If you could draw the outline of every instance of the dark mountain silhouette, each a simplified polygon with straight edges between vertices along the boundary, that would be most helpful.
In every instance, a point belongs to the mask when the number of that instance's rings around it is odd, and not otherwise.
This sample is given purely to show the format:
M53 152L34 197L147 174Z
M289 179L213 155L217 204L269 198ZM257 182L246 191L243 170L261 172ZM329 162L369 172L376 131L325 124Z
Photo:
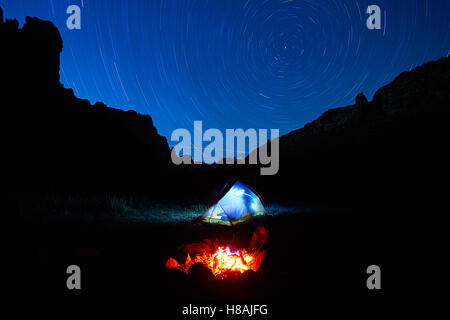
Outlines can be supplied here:
M0 35L2 46L0 59L1 67L1 94L4 136L3 156L7 161L4 171L9 178L8 187L43 191L48 190L74 190L78 191L101 190L128 191L142 189L148 191L164 190L164 183L171 169L170 150L166 140L158 134L150 116L106 107L102 102L92 105L86 100L76 98L72 90L64 88L59 80L60 54L63 48L63 43L57 28L51 23L27 16L25 25L20 29L17 20L0 21Z
M63 88L59 80L59 56L64 45L57 29L52 23L29 17L21 30L16 20L2 20L0 24L0 35L3 45L1 52L1 92L4 136L3 153L7 163L4 170L10 190L121 192L142 192L157 199L163 196L208 199L232 177L237 177L253 186L268 200L324 201L336 199L352 202L369 195L402 199L409 198L431 201L444 199L445 192L438 182L445 182L448 177L447 134L449 114L449 58L443 58L399 75L393 82L378 90L370 103L363 94L357 96L354 105L329 110L316 120L280 138L280 170L276 176L260 176L258 165L210 166L205 165L173 166L166 138L159 136L150 116L106 107L103 103L91 104L87 101L75 97L72 90Z
M448 57L427 63L409 72L403 72L389 84L379 89L370 103L362 93L356 97L355 105L328 110L316 120L280 138L280 169L278 175L270 177L261 177L254 174L249 178L266 190L279 196L308 198L312 197L319 201L329 196L354 201L363 194L382 195L400 199L404 196L417 200L430 201L441 201L446 198L446 191L442 186L449 177L449 157L446 147L448 143L448 128L450 98L449 91L450 63Z

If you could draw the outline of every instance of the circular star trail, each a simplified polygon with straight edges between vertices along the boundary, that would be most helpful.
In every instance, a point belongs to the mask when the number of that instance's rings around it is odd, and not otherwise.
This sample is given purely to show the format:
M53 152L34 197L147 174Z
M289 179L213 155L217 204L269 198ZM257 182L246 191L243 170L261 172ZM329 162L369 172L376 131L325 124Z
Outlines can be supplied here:
M180 127L193 130L193 120L202 120L204 128L279 128L282 134L301 127L316 118L327 109L352 104L356 95L363 91L370 100L378 88L390 82L396 75L423 63L448 55L450 47L449 23L450 3L445 0L366 1L346 0L283 0L279 1L257 0L230 1L196 0L113 1L99 0L67 1L45 0L0 0L6 18L17 18L22 23L26 15L37 16L55 23L62 34L64 45L61 61L61 80L66 87L73 88L78 97L88 99L92 102L103 101L109 106L150 114L159 132L169 138L172 131ZM82 9L82 30L67 30L66 25L66 9L69 4L77 4ZM377 4L381 9L381 30L370 30L366 27L367 5Z

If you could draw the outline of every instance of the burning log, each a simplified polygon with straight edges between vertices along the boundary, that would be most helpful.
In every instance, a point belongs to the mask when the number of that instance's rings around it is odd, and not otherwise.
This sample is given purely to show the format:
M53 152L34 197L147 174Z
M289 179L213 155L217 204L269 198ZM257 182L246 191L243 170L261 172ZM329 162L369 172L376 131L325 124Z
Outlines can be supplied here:
M187 253L187 257L185 263L181 264L173 258L169 258L166 264L166 269L176 269L188 273L191 266L196 263L200 263L211 270L216 279L224 279L228 277L230 273L243 273L248 270L252 270L256 272L260 266L266 252L265 250L261 250L268 237L268 231L263 227L258 227L254 233L248 249L243 249L231 250L229 246L220 246L207 239L199 243L195 243L181 246L182 249Z

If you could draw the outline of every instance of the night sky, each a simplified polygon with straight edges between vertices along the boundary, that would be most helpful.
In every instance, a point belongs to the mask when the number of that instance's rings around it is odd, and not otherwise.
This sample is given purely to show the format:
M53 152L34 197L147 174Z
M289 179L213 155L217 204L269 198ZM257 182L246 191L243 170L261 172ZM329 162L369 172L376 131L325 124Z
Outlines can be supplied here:
M25 16L35 16L54 22L60 31L64 42L61 64L61 80L65 87L73 88L76 96L95 102L102 101L111 107L151 114L159 133L169 138L175 128L186 128L193 131L193 120L203 120L203 128L279 128L281 135L301 127L307 122L312 121L329 108L353 104L355 96L363 91L370 100L377 89L388 83L401 72L450 54L450 0L372 0L368 1L346 0L226 0L116 0L0 0L6 18L17 18L22 26ZM66 9L71 3L81 6L81 30L68 30L66 26ZM381 9L381 30L370 30L366 27L367 5L377 4Z

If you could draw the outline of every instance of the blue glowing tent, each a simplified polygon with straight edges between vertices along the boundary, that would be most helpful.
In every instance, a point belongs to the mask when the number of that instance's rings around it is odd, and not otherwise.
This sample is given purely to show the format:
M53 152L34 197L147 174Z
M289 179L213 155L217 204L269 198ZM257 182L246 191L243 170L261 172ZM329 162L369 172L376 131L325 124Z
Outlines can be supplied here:
M253 216L262 215L266 213L265 209L259 197L246 185L238 181L239 182L234 183L227 193L201 217L202 220L208 222L229 225L240 223Z

